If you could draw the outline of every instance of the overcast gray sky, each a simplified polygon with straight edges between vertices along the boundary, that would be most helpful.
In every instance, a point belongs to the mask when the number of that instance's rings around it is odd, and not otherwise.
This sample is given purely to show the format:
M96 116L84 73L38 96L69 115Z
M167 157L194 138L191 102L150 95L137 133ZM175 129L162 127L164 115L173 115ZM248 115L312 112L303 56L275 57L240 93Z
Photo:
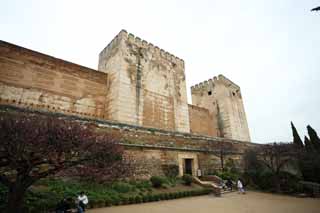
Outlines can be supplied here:
M294 122L301 136L306 133L305 126L310 123L320 134L320 117L319 113L320 103L319 85L320 81L320 12L309 12L313 7L320 6L320 0L214 0L180 1L168 0L154 1L150 0L106 1L91 0L86 1L76 0L47 1L43 0L32 1L2 0L0 4L0 39L13 43L91 68L97 69L98 54L122 28L185 60L188 96L190 101L190 86L222 73L241 87L252 141L260 143L291 140L290 120Z

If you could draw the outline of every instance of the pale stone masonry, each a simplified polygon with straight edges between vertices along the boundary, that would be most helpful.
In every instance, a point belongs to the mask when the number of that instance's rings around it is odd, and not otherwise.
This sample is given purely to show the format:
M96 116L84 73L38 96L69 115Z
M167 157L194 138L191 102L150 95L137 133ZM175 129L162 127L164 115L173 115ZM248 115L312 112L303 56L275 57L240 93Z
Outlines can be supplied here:
M192 105L188 105L184 61L156 46L122 30L99 54L98 70L91 69L1 41L0 46L0 102L26 108L41 108L46 110L116 121L124 123L173 131L228 138L243 141L250 141L250 137L240 89L237 85L221 75L192 87Z
M184 132L190 132L185 78L184 65L184 61L135 36L122 30L99 55L99 63L98 70L109 74L109 84L110 84L108 100L110 113L110 117L114 120L144 126L149 126Z
M24 115L31 116L57 116L63 119L75 119L81 122L90 122L102 131L113 132L120 135L120 144L125 147L126 154L134 157L135 171L134 178L147 178L153 175L164 175L163 168L169 165L177 165L179 169L179 175L190 174L195 176L199 174L209 174L220 168L219 155L222 142L232 146L226 159L232 159L241 167L241 154L247 149L257 145L251 142L240 87L222 75L196 85L191 88L192 98L192 104L187 104L187 93L185 77L185 65L183 60L161 49L156 46L122 30L100 53L98 70L91 69L2 41L0 41L0 114Z
M150 126L164 129L210 135L245 141L250 141L250 137L243 104L240 91L240 87L221 75L217 78L199 84L192 88L192 98L194 106L203 107L197 109L187 104L186 85L185 80L184 61L152 44L122 30L99 55L99 70L109 74L109 92L107 100L109 104L109 115L112 120L144 126ZM215 85L211 82L215 81Z
M219 136L231 139L243 141L250 141L250 135L244 108L240 87L222 75L219 76L191 87L192 99L192 103L197 106L203 107L209 110L210 114L215 118L212 121L214 126L218 128Z

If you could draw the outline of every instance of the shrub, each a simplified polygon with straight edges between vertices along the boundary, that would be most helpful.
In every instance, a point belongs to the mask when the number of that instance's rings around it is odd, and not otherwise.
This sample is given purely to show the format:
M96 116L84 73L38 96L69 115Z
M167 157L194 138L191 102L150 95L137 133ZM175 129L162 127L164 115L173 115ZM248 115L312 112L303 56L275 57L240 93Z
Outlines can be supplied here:
M141 190L144 189L149 190L147 191L151 190L152 185L151 185L150 181L138 181L140 182L135 182L135 184L134 184L137 188Z
M96 201L96 207L101 208L99 207L104 207L105 205L105 201L103 199L99 199L97 200Z
M225 180L230 179L234 181L236 181L239 175L238 173L233 173L230 171L224 171L222 172L218 172L217 175L218 176L222 179Z
M149 195L145 195L143 196L142 197L142 201L144 202L148 202L151 200L149 198L151 197Z
M116 191L120 193L127 193L131 191L133 187L129 184L124 182L117 182L112 184L112 189L114 189Z
M4 211L6 200L7 195L8 191L8 188L2 184L0 182L0 212L2 212L2 209Z
M167 200L167 196L166 193L162 193L160 197L161 200Z
M111 195L112 205L119 205L120 203L120 199L118 195L114 194Z
M163 199L163 194L157 194L158 200L159 201Z
M299 185L299 181L302 180L297 176L287 172L281 172L280 174L281 188L282 192L291 193L293 193L301 191L301 189Z
M171 178L170 180L169 178L169 183L171 187L175 187L177 183L177 179L175 178Z
M144 188L138 189L142 192L144 192L148 191Z
M112 205L115 205L116 206L120 204L120 200L118 199L113 199L112 201Z
M177 198L177 193L176 192L172 192L172 198L175 199Z
M152 198L153 196L153 201L159 201L160 200L159 195L153 195Z
M36 210L45 212L50 210L51 209L55 208L58 202L61 201L62 197L61 197L56 193L48 191L39 191L35 192L31 191L28 191L26 196L26 200L25 203L28 210L32 212L32 211Z
M234 160L230 158L230 159L227 160L225 164L225 170L231 173L235 174L239 174L240 172L236 165L235 161Z
M142 201L142 197L140 196L136 196L135 199L136 204L137 203L141 203Z
M105 202L105 206L111 206L112 204L112 199L110 197L106 197L104 201ZM91 204L91 201L90 202Z
M170 199L170 197L169 193L165 193L164 196L165 201L166 200Z
M169 193L168 195L169 199L174 199L173 193Z
M184 183L184 184L190 186L192 182L193 179L191 175L185 174L185 176L184 174L182 178Z
M152 176L150 179L151 182L153 187L158 188L160 188L165 182L164 178L157 176Z
M88 203L89 207L90 208L95 208L95 200L90 200L89 205Z
M182 197L182 192L176 192L179 199L180 198Z
M121 198L121 203L124 204L129 204L129 198L124 196L124 197Z
M178 176L179 172L179 166L174 164L165 164L167 165L162 165L162 169L164 174L165 174L166 177L171 178L169 179L176 178Z
M130 198L129 196L129 204L134 204L135 202L135 197L131 196Z

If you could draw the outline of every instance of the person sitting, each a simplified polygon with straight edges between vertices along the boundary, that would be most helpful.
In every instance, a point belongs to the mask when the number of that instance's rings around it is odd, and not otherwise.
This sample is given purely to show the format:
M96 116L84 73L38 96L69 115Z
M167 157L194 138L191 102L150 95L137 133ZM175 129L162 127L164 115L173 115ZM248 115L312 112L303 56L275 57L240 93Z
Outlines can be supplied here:
M78 206L78 211L80 212L84 212L87 204L88 204L88 197L84 194L83 190L78 197L78 203L79 201Z
M56 209L55 210L56 213L68 213L72 212L72 205L73 201L72 198L64 198L64 199L60 201L57 205Z
M233 184L230 178L229 178L226 183L227 188L231 191L232 191L232 188Z

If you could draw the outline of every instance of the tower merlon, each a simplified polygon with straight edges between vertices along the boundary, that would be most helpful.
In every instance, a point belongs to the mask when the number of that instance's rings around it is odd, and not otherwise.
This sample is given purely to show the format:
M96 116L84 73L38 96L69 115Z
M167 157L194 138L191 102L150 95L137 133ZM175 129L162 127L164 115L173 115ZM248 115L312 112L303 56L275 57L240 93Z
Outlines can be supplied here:
M235 89L240 90L240 87L232 81L223 75L221 74L217 75L219 76L215 76L211 79L209 79L193 86L191 86L191 92L194 92L202 90L206 90L215 85L221 83L227 86L228 87L232 87Z
M139 47L147 48L152 52L171 62L175 64L179 64L184 67L184 60L160 48L145 40L143 40L139 37L138 37L131 33L129 33L125 30L121 30L113 40L103 49L99 55L100 57L103 56L107 52L112 49L113 45L121 39L127 40L135 44Z
M121 41L121 38L128 38L129 35L128 34L126 30L121 30L108 44L99 54L99 58L101 58L107 54L108 54L115 44L119 42L120 39Z
M142 46L145 48L149 47L148 46L148 42L144 40L142 40Z
M140 37L135 37L135 42L138 46L142 46L142 41Z
M227 84L229 86L235 87L236 89L240 89L240 87L232 81L223 75L221 74L218 75L218 80L223 83Z

